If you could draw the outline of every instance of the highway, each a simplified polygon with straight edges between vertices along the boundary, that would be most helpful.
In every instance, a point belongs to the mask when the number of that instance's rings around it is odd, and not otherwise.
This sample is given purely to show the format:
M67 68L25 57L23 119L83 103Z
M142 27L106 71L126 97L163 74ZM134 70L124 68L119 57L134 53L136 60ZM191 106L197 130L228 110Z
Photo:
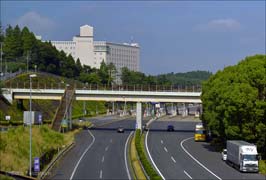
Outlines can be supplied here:
M151 124L150 129L147 135L147 145L152 159L164 178L167 179L265 179L265 176L259 174L253 173L241 173L235 169L231 167L221 160L221 155L219 152L215 152L206 142L194 142L193 136L194 134L194 129L196 122L187 120L186 121L178 120L168 120L164 118L164 120L155 121ZM166 129L168 124L172 124L175 128L175 132L167 132Z
M99 122L95 119L92 120L96 126L88 130L84 130L77 135L75 147L68 152L65 157L63 157L57 167L53 169L52 174L47 178L52 179L129 179L129 175L127 171L125 159L125 146L130 133L134 130L135 126L135 121L133 118L119 121L116 120L120 118L112 117L105 117L99 118ZM117 133L116 129L120 126L125 128L125 133Z

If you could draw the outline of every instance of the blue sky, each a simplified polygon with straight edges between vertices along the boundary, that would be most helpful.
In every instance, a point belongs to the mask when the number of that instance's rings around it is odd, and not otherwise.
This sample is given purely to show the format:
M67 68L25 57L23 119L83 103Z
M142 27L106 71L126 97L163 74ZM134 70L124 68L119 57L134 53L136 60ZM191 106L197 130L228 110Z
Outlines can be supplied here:
M79 26L86 24L90 25L94 27L94 39L115 42L130 42L132 38L134 42L140 43L141 49L141 55L140 59L141 71L148 74L158 74L170 72L185 72L195 70L205 70L214 72L227 66L236 64L240 60L248 56L256 54L266 54L265 45L265 1L170 1L166 2L160 1L112 1L110 2L84 1L1 1L1 23L5 27L9 24L13 25L27 26L36 34L40 35L46 40L72 40L72 36L79 34Z

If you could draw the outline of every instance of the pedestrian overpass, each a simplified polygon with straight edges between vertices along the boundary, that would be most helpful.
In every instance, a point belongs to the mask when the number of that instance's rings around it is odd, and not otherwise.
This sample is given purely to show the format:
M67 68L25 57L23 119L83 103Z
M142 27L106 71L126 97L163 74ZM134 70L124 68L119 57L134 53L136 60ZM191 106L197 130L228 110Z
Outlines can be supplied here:
M72 100L83 101L96 101L119 102L136 102L137 106L137 128L140 129L142 128L141 120L142 122L142 103L150 102L157 103L163 102L168 103L192 103L201 104L200 95L201 97L201 92L186 92L164 91L142 91L136 90L138 91L132 90L103 90L81 89L74 89L71 98ZM35 99L52 100L63 100L63 97L67 99L66 91L65 89L42 89L34 88L36 89L16 88L2 88L3 95L11 104L13 100Z
M74 93L74 100L87 101L98 101L125 102L123 101L130 102L152 102L185 103L202 103L200 98L201 92L173 92L167 91L169 92L145 91L134 91L100 90L80 90L76 89ZM31 98L34 99L59 100L61 100L65 91L64 89L31 89ZM15 89L3 88L3 95L11 102L16 99L30 99L30 89Z

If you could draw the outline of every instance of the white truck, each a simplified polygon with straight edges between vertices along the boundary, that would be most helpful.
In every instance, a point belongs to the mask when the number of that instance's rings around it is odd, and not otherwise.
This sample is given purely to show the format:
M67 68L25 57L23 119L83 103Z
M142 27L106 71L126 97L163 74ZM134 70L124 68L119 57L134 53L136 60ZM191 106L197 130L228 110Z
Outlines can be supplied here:
M227 143L227 159L226 161L236 167L242 172L258 172L259 168L258 167L258 155L256 146L247 142L239 140L228 140Z

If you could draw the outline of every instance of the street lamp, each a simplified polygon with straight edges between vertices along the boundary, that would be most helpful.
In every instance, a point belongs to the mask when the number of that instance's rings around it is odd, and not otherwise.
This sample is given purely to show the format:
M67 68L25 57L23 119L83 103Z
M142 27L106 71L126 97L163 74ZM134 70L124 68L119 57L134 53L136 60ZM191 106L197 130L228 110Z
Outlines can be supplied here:
M34 78L38 76L35 74L31 74L30 76L29 74L30 82L30 149L29 158L30 162L28 163L30 163L29 176L32 176L32 162L31 164L32 160L32 78Z
M68 122L68 126L71 127L71 122L69 120L68 106L69 100L68 91L67 93L68 87L71 85L67 84L66 85L66 105L65 114L65 118Z
M85 118L86 113L87 115L86 108L86 101L84 99L83 104L83 118ZM87 82L83 88L83 90L85 90L87 85Z

